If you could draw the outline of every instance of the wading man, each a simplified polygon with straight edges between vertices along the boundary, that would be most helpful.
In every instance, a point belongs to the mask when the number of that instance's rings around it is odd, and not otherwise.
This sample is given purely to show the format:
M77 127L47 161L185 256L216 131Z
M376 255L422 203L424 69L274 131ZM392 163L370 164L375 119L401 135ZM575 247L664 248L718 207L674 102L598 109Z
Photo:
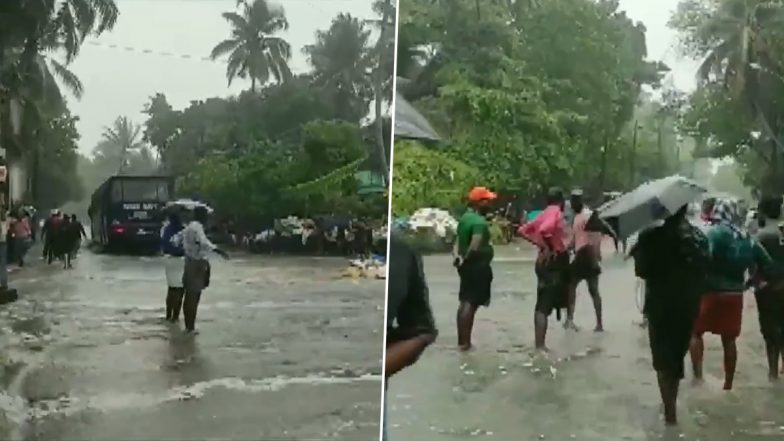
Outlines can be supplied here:
M667 425L677 425L677 399L680 383L684 376L684 359L688 351L694 325L698 315L701 295L704 291L705 273L709 264L710 248L708 240L699 228L689 223L686 218L687 206L683 205L681 209L658 225L641 232L637 243L631 253L635 261L635 274L646 282L644 312L648 320L649 343L664 410L664 417Z
M566 233L566 224L563 213L565 202L562 190L558 188L551 188L548 193L547 200L547 207L534 219L521 227L518 233L538 247L538 254L535 269L537 277L537 296L534 314L535 336L535 347L539 350L546 350L546 335L549 317L557 309L560 318L560 310L568 306L568 302L570 283L570 263L565 241Z
M182 243L185 257L183 279L183 286L185 290L183 309L186 331L190 334L196 334L195 323L198 307L203 290L210 285L211 266L207 257L213 252L228 260L228 254L216 246L207 238L204 227L208 219L208 210L202 206L194 209L194 218L182 232Z
M769 277L773 276L774 280L762 281L757 275L755 293L760 329L765 345L769 370L768 374L771 381L779 380L779 363L780 357L784 360L784 285L781 281L784 274L784 237L779 227L782 211L782 198L778 196L763 196L759 204L759 214L767 219L765 225L760 228L756 236L757 240L766 251L773 261L773 268Z
M490 230L486 216L491 211L492 202L496 200L497 195L484 187L475 187L468 194L469 207L459 221L457 229L457 237L453 249L454 265L457 269L460 278L459 299L459 306L457 312L458 345L460 350L465 351L472 349L472 331L476 313L479 307L489 306L491 295L491 287L493 279L491 264L494 254L490 239Z
M569 302L567 310L567 320L563 323L566 329L578 330L574 322L577 288L581 281L585 281L594 306L596 321L595 332L603 332L602 301L599 290L602 233L588 230L588 222L591 218L593 212L585 206L582 190L574 190L570 198L571 206L574 212L573 229L572 227L573 236L571 247L575 253L570 269L571 283L569 289Z

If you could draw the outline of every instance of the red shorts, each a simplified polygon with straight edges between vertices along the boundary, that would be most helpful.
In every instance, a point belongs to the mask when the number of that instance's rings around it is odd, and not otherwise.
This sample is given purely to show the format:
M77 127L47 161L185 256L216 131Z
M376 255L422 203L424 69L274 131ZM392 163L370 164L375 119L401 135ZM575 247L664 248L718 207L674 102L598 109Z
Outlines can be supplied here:
M710 293L704 295L701 300L699 315L695 324L693 333L696 335L701 335L707 332L725 337L736 338L740 335L742 319L743 305L743 297L742 293Z

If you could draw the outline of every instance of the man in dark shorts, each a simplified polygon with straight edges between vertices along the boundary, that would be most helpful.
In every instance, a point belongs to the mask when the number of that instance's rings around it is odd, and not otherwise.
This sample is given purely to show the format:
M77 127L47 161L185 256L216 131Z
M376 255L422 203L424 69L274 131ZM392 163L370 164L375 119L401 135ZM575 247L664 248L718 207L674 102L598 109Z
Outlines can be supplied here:
M457 315L458 346L462 351L470 350L472 346L471 336L476 312L480 306L489 306L493 276L491 264L495 252L490 242L490 230L486 216L490 212L492 202L496 200L497 195L484 187L475 187L468 194L469 207L459 221L457 229L457 236L453 249L454 264L460 277L459 304Z
M438 334L433 317L421 257L406 243L394 233L389 238L389 260L386 345L385 368L385 388L389 383L389 378L415 363L427 347L434 342ZM387 438L386 431L387 421L385 411L383 441Z
M687 205L659 224L640 233L638 242L631 253L635 261L635 273L646 283L644 312L648 320L649 343L664 409L664 417L667 425L677 425L677 399L680 382L684 377L684 359L688 351L693 328L698 315L701 296L705 288L704 278L709 262L710 251L708 240L699 228L689 223L686 217Z
M593 212L584 205L582 190L574 190L571 195L570 200L574 215L572 230L572 242L570 248L574 250L575 254L570 266L570 273L571 281L569 291L569 303L567 311L567 319L564 323L564 328L576 330L578 329L574 322L574 314L576 302L576 291L580 282L585 281L594 306L596 321L595 332L603 332L602 301L599 290L599 277L601 273L601 248L602 232L590 231L588 224Z
M555 310L559 319L562 308L567 308L570 283L570 273L569 256L565 244L566 226L564 215L565 198L562 191L558 188L551 188L548 193L547 200L547 207L535 218L521 227L518 233L537 246L539 251L535 267L537 278L537 296L534 314L535 336L535 347L539 350L547 350L545 343L549 317Z
M784 356L784 286L781 282L781 278L784 273L784 236L779 227L782 211L782 198L778 196L766 196L762 197L759 204L759 213L769 221L757 231L756 238L774 262L774 268L767 277L773 280L766 280L764 284L756 277L757 286L755 292L760 329L765 344L770 380L774 381L779 378L779 359Z

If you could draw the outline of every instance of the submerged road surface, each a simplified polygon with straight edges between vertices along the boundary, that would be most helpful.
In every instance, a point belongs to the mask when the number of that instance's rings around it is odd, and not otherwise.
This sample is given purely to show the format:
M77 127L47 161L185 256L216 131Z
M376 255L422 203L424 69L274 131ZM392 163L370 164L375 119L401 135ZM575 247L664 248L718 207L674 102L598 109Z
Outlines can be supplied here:
M455 317L458 281L449 256L426 257L425 266L440 337L415 365L390 380L387 399L390 441L410 440L453 441L471 439L494 441L527 440L642 441L667 439L697 441L759 441L784 439L784 386L769 384L753 296L746 295L743 330L739 343L739 360L734 392L721 391L723 377L721 343L716 336L706 336L705 372L706 385L692 386L690 372L682 385L679 413L681 426L673 430L663 429L658 392L648 349L647 332L640 328L632 263L625 263L608 249L601 286L605 301L605 333L594 333L593 309L584 283L578 290L577 323L582 328L579 333L565 331L553 318L547 340L552 353L545 357L533 352L533 308L535 300L532 253L507 248L498 250L493 297L489 309L479 310L475 331L476 350L463 355L456 350Z
M38 262L11 277L20 294L19 302L0 307L0 381L0 440L183 440L187 439L260 440L372 440L378 436L384 293L383 281L335 279L346 262L342 259L277 258L248 256L227 262L214 261L212 285L203 295L197 323L200 334L192 338L183 334L181 326L163 322L165 285L162 262L157 258L98 255L84 251L70 272Z

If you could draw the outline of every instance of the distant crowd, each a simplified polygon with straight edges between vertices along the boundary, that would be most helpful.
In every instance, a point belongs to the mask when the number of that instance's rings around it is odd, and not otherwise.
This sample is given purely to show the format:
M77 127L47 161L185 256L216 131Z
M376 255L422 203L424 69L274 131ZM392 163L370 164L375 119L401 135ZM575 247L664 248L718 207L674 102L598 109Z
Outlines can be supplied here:
M61 261L66 269L71 268L73 259L75 259L81 246L82 239L87 237L84 227L75 214L64 214L58 210L54 210L50 216L44 222L41 231L41 237L44 245L42 257L49 265L56 261Z
M375 232L370 221L357 219L347 219L341 222L328 222L321 220L312 220L308 219L293 228L289 228L281 222L275 222L275 225L258 233L247 233L241 236L239 243L242 247L254 253L279 254L329 255L342 256L360 256L367 257L374 253L385 252L386 246L382 243L380 230Z

